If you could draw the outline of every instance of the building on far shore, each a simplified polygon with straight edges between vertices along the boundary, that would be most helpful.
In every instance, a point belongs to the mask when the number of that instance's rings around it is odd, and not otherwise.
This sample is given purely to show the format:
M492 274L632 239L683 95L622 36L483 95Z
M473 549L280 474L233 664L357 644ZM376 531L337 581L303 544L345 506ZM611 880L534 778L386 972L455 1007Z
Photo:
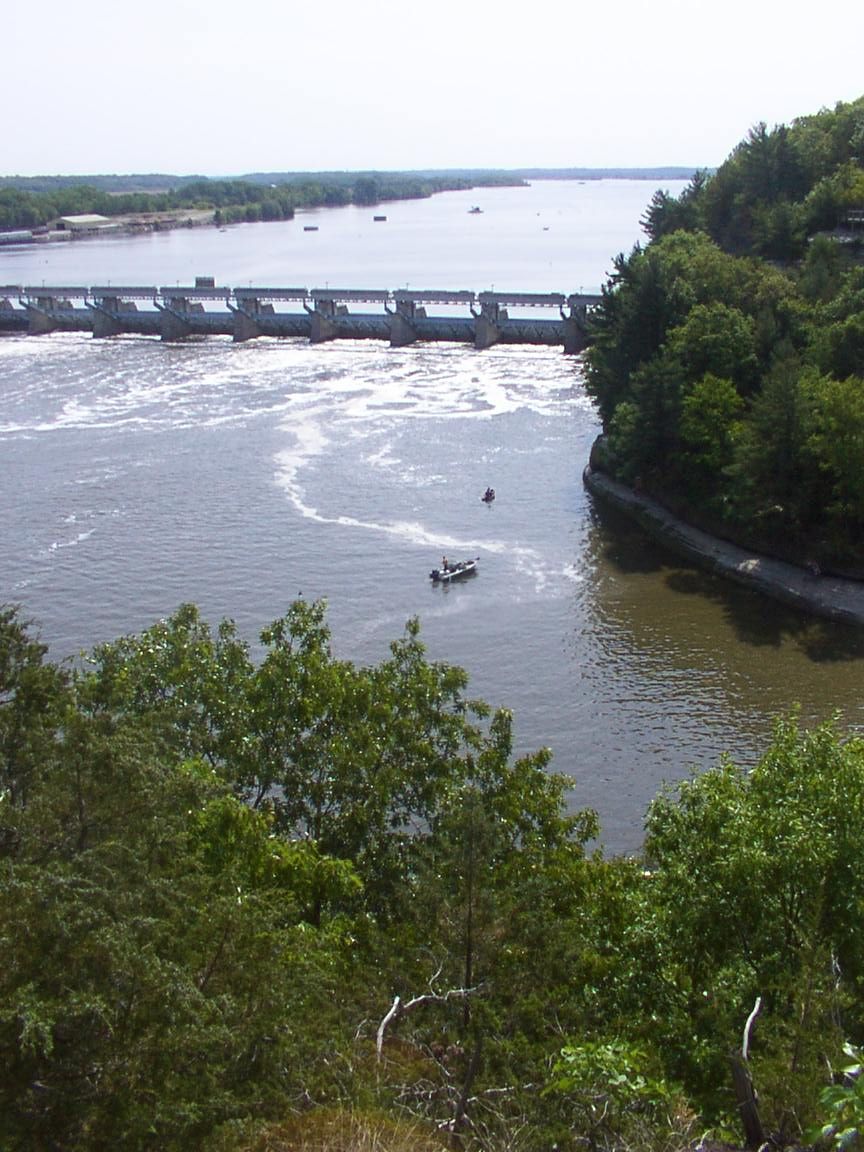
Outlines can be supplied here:
M110 218L97 214L81 214L61 217L56 224L56 230L61 231L68 231L74 233L92 233L117 228L116 222Z

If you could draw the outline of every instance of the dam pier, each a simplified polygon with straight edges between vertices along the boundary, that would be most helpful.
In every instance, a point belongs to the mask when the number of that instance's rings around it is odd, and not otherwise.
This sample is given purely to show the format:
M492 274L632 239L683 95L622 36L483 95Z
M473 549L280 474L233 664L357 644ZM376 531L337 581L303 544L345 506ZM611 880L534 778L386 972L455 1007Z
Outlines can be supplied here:
M579 354L587 345L587 315L602 297L594 294L420 290L337 289L333 288L221 287L208 277L198 277L193 285L168 287L112 285L94 286L0 286L0 333L21 333L35 336L58 332L88 332L100 339L124 335L153 336L168 341L227 335L237 343L261 337L304 338L312 342L367 339L385 341L397 348L420 342L448 341L470 344L479 350L499 344L560 346L567 354Z

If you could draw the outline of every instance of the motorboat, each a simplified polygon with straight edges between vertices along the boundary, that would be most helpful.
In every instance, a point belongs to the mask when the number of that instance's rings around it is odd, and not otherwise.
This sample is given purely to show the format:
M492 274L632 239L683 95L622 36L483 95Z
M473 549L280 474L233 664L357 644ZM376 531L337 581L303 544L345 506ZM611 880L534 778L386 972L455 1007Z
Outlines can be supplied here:
M487 487L486 491L484 493L481 497L482 501L488 504L494 501L496 497L495 489L491 487Z
M456 563L450 563L445 560L440 568L434 568L429 575L433 583L445 583L462 578L476 571L479 557L467 559Z

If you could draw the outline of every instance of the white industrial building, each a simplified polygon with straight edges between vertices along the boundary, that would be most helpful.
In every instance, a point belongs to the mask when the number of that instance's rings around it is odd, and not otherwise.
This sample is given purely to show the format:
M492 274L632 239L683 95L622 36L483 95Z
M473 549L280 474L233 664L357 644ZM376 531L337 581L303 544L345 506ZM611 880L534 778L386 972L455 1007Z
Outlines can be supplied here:
M61 217L58 221L56 226L58 230L64 230L72 232L88 232L99 231L117 226L111 218L98 214L81 214Z

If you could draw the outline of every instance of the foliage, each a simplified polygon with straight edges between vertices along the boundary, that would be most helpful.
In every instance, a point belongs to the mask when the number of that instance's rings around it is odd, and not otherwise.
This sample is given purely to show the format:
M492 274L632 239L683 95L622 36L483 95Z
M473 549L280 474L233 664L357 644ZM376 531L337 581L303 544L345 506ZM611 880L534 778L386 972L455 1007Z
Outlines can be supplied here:
M827 1142L839 1150L859 1148L864 1134L864 1080L862 1074L864 1063L861 1050L846 1042L843 1048L844 1053L852 1062L840 1069L841 1081L827 1086L821 1094L820 1101L826 1121L820 1128L812 1133L812 1138Z
M52 853L42 837L22 838L22 849L7 870L0 927L5 962L0 1030L5 1066L2 1132L4 1146L15 1146L23 1138L73 1147L186 1147L233 1116L251 1110L266 1116L274 1100L293 1090L286 1068L310 1057L288 1024L294 1014L316 1011L326 1033L328 972L338 950L300 930L289 884L237 885L236 870L215 872L199 867L172 812L202 801L194 782L174 774L162 778L159 799L171 809L155 809L146 797L156 781L132 786L125 764L109 793L96 798L89 780L83 797L94 831L84 847L68 842ZM116 822L141 827L141 836L118 836L103 808L117 798L117 785L126 792ZM141 765L149 778L154 766Z
M709 372L696 381L683 399L680 423L682 466L691 479L691 488L699 489L712 483L713 478L721 474L731 461L739 430L739 416L743 407L743 401L731 380L718 378Z
M709 176L705 170L699 170L691 179L687 187L677 198L662 190L655 192L640 222L644 230L651 240L657 240L680 229L691 231L697 230L700 222L698 207L699 200Z
M564 1046L552 1069L552 1077L544 1094L566 1097L572 1112L572 1125L583 1137L589 1148L649 1147L673 1133L681 1140L687 1133L689 1118L679 1093L669 1087L656 1064L635 1044L614 1040L606 1042Z
M440 883L465 899L457 858L446 846L476 799L495 838L497 889L523 855L536 861L595 829L591 819L561 814L563 782L547 773L547 752L511 763L511 717L501 711L483 732L486 705L464 699L465 672L426 660L415 621L378 668L361 669L332 657L323 604L296 603L261 636L265 654L256 667L230 620L213 633L191 604L142 633L99 647L71 680L54 673L12 609L0 620L7 704L19 706L28 737L48 725L36 776L28 760L4 754L5 872L0 927L3 955L0 1038L6 1068L0 1142L13 1146L26 1133L70 1147L193 1147L253 1115L260 1124L296 1098L344 1091L343 1076L350 1084L351 1027L391 985L380 978L405 962L424 930L429 950L447 956L449 934L429 933L428 903ZM475 919L477 978L487 979L486 922ZM472 949L459 929L448 972L461 974ZM24 686L48 685L26 710ZM402 980L428 970L413 963L403 969ZM332 1062L342 1049L346 1073ZM363 975L352 991L352 969Z
M606 859L585 849L599 833L593 813L567 811L567 780L551 772L548 750L515 758L512 715L469 698L465 671L427 659L415 620L379 665L362 669L334 656L324 604L299 601L263 631L257 661L229 620L212 629L191 604L141 633L98 647L81 667L55 669L14 607L0 612L2 899L0 903L0 1145L6 1147L216 1149L433 1144L442 1133L469 1148L683 1147L694 1125L735 1126L727 1060L757 995L765 1006L754 1031L751 1064L766 1119L781 1142L827 1114L818 1097L844 1036L859 1045L863 979L864 745L827 725L808 734L784 720L758 766L748 774L727 763L658 797L648 815L645 859ZM722 400L732 385L705 377L705 387Z
M17 606L0 605L0 855L14 843L17 835L14 824L15 815L27 805L34 780L45 757L52 752L55 726L64 711L66 676L62 670L45 662L46 646L31 636L28 622L23 620Z
M838 1026L850 1006L848 998L860 983L864 954L855 922L864 903L861 832L864 812L864 745L856 737L841 742L832 724L802 734L794 720L778 722L770 749L749 774L727 762L655 799L648 814L646 847L657 908L666 909L662 931L678 985L689 1002L690 1026L698 1037L715 1036L715 1054L731 1048L757 995L767 1010L752 1061L769 1079L760 1095L773 1098L777 1127L789 1122L793 1085L801 1103L797 1074L804 1068L811 1083L839 1046ZM692 1074L679 1067L678 1073L686 1082Z
M700 526L787 558L845 571L864 571L858 488L864 465L857 399L864 376L864 294L860 261L861 228L846 221L851 211L864 211L864 169L859 148L864 120L864 99L773 130L757 125L714 175L698 174L677 200L657 192L642 222L652 242L618 258L594 316L587 358L587 387L596 402L608 441L605 464L620 481L636 484Z

